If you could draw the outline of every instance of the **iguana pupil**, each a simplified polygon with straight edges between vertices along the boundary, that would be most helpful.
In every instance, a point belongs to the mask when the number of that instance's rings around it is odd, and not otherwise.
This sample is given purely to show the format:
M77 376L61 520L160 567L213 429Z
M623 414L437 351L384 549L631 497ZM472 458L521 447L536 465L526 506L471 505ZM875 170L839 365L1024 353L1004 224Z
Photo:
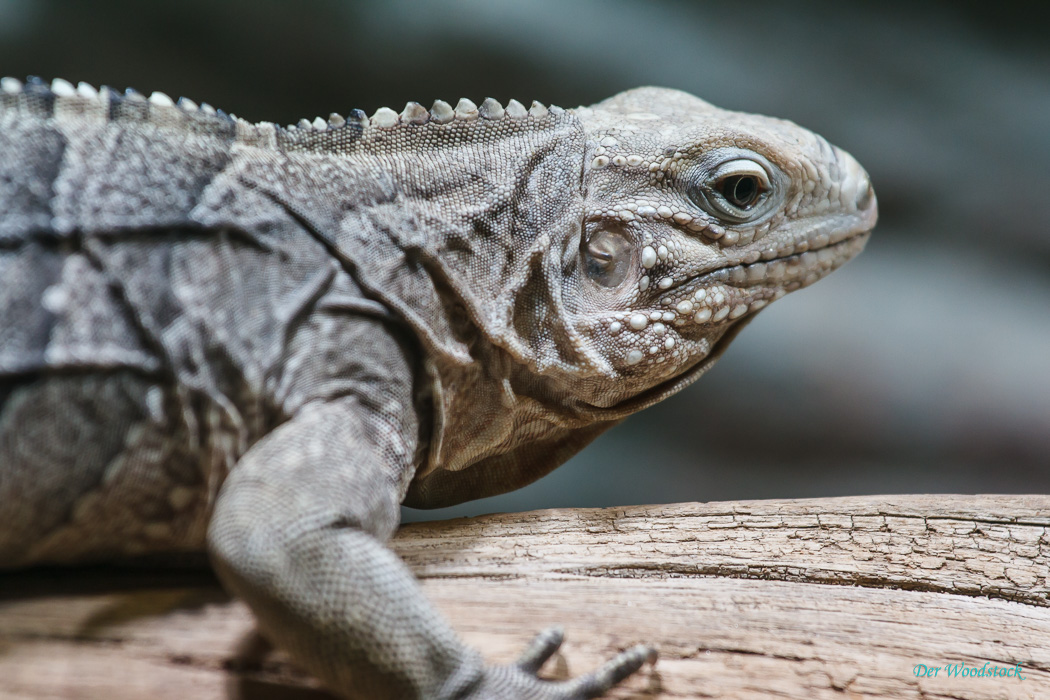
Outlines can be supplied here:
M733 175L724 179L721 184L721 190L729 203L741 209L746 209L753 205L757 199L760 192L760 186L756 177L748 175Z

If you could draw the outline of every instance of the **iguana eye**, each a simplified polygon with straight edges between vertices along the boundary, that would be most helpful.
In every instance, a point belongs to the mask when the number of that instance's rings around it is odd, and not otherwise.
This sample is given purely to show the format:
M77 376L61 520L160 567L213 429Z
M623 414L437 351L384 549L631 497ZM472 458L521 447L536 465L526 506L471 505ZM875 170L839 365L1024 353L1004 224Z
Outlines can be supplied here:
M769 174L764 166L757 161L746 158L736 158L717 165L690 194L694 202L716 216L731 223L742 223L755 219L764 214L767 209L764 205L772 188Z
M583 254L585 271L588 277L600 286L610 288L617 287L623 283L629 272L633 246L629 238L624 234L616 231L600 230L589 237L584 245Z

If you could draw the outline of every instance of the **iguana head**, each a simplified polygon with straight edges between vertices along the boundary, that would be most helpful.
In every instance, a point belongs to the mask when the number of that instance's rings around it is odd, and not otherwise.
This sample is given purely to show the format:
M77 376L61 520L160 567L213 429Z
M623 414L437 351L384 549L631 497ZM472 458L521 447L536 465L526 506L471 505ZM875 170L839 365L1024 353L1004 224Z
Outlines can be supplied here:
M722 110L686 93L670 89L639 88L577 111L588 138L583 170L584 210L577 289L571 311L576 330L607 364L610 380L594 396L606 395L612 404L680 375L661 395L678 389L713 362L736 329L767 304L830 273L861 251L877 217L876 200L867 173L850 155L789 121Z

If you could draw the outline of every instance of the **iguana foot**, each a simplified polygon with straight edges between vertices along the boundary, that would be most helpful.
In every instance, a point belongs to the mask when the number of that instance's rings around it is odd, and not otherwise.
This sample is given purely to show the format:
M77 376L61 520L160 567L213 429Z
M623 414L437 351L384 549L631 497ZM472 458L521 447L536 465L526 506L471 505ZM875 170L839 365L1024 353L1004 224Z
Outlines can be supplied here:
M621 653L592 672L568 681L549 681L538 678L536 674L542 666L560 647L564 639L563 630L553 627L539 633L515 663L503 666L488 667L479 683L464 694L455 697L465 700L513 699L518 700L582 700L599 697L637 671L646 663L655 664L657 657L656 649L647 645L637 645Z

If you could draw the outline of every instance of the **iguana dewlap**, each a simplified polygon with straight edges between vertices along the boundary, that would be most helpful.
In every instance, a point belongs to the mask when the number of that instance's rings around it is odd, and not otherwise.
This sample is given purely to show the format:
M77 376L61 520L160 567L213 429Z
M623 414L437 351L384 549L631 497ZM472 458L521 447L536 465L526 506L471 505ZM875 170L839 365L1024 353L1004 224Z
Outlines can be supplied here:
M620 419L685 387L708 369L747 320L771 301L821 278L860 252L877 217L868 176L851 156L791 122L721 110L680 91L643 87L574 111L490 100L360 113L288 126L245 122L204 105L66 83L0 80L0 568L91 561L207 547L221 580L252 607L264 632L337 692L365 698L576 698L597 696L640 667L651 651L635 646L590 676L559 684L536 679L535 671L561 644L558 632L542 633L516 666L487 666L428 604L407 569L384 545L398 526L399 505L437 507L515 489L547 473Z

